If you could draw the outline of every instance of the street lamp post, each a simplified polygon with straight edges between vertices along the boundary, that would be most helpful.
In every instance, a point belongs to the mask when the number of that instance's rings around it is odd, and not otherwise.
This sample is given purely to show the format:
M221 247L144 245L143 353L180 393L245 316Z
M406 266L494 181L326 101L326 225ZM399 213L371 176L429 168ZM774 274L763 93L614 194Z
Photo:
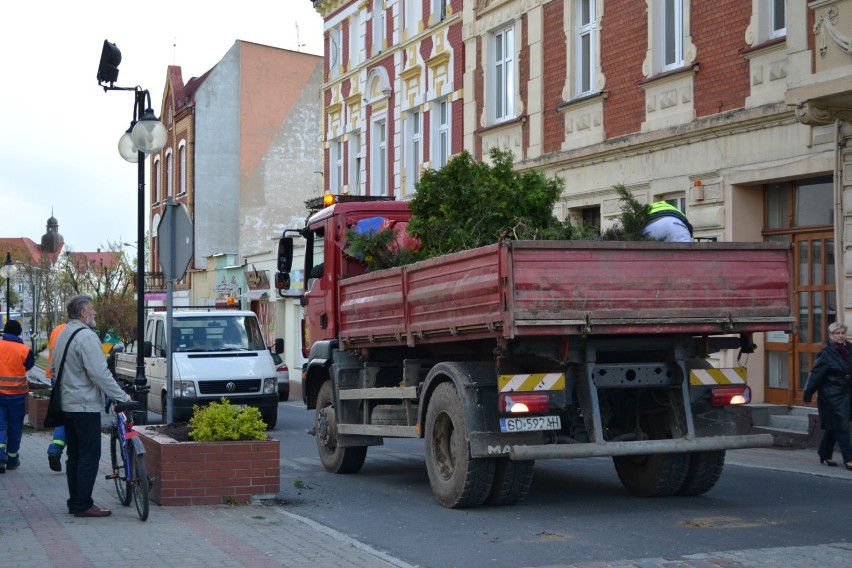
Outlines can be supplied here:
M118 66L121 61L121 55L116 45L105 40L97 76L98 84L106 90L133 90L135 95L132 120L128 129L121 137L118 144L119 153L126 161L137 164L138 215L137 226L137 335L136 343L137 363L135 384L142 387L147 383L144 366L144 293L145 285L144 248L141 244L144 239L145 175L144 162L146 155L158 153L164 146L167 139L167 131L163 124L157 119L151 106L150 93L139 86L131 88L113 86L118 77ZM143 402L146 395L142 395Z
M10 304L11 294L10 285L11 279L17 274L17 268L11 259L11 252L7 252L5 264L0 269L0 274L6 281L6 322L10 321Z
M22 270L29 275L32 293L31 342L33 351L36 352L37 338L39 334L39 315L41 303L40 299L42 286L42 277L37 275L37 273L45 273L50 274L50 270L42 268L29 264L18 261L15 263L20 266Z

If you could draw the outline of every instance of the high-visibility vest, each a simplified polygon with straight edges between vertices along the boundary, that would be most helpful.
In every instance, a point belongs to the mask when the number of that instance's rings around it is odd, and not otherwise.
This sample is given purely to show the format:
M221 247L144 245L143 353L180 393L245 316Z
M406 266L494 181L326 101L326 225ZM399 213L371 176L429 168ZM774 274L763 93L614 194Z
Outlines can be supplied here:
M693 234L693 228L684 214L676 207L665 201L653 202L649 207L649 215L647 223L649 224L659 218L668 216L676 218L681 221L688 230L691 237Z
M48 345L49 352L48 353L47 365L45 368L45 377L52 380L52 374L50 365L52 361L54 348L57 339L62 330L63 330L68 323L62 323L53 330L50 335Z
M28 392L28 382L26 376L26 371L25 364L30 352L30 348L21 343L8 340L0 340L0 395L26 395Z

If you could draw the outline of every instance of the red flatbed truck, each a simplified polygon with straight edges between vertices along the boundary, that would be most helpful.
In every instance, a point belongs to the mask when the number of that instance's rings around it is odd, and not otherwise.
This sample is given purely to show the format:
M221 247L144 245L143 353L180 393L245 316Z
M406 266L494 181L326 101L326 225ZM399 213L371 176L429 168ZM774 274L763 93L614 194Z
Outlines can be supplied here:
M611 455L620 480L630 493L643 496L700 495L712 488L723 471L725 450L772 445L771 435L736 435L732 405L751 401L744 368L713 369L706 357L724 348L752 352L752 334L775 330L792 331L791 248L779 243L682 243L581 241L508 241L367 274L363 262L345 253L347 230L363 219L379 217L391 224L408 220L407 204L396 201L338 202L311 215L302 229L285 232L278 249L282 271L292 268L293 231L306 239L303 306L303 397L309 409L316 409L315 434L319 455L328 472L355 473L363 466L368 446L382 444L385 437L425 438L425 462L434 496L445 507L510 504L523 498L530 488L535 460Z

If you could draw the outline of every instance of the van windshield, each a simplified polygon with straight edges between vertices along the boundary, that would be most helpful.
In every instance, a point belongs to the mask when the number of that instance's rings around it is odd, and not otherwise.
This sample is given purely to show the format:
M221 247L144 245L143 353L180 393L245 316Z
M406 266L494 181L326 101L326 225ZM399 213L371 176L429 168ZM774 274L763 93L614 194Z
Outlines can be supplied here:
M256 318L251 317L224 315L212 317L206 315L202 317L190 317L173 320L173 351L180 352L226 351L233 350L248 350L253 351L266 349Z

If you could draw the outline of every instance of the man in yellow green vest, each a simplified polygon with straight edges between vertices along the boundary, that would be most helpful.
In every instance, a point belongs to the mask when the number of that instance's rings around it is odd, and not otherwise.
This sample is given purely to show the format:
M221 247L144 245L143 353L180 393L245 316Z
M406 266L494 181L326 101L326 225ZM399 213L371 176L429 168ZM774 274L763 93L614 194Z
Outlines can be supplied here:
M642 234L651 239L669 242L693 242L693 228L683 213L676 207L665 201L659 201L649 205L649 217Z

